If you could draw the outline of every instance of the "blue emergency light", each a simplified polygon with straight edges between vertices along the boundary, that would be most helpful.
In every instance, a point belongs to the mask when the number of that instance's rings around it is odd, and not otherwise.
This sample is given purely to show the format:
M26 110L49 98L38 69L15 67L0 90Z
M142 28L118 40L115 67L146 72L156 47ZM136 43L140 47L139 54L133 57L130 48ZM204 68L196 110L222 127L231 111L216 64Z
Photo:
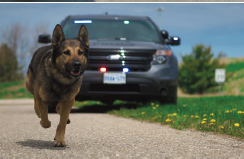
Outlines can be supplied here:
M129 69L127 68L123 68L123 72L125 73L129 72Z

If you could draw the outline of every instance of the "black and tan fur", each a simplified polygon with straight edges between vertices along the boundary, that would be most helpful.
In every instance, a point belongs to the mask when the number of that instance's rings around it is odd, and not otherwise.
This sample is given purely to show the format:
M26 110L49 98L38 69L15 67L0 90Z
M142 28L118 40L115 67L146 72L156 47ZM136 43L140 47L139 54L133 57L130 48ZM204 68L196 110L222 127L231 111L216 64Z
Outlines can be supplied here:
M36 50L34 54L30 64L28 70L25 80L26 86L28 90L34 97L34 105L35 111L37 115L41 119L40 123L42 127L47 128L51 127L51 123L48 119L48 105L57 105L56 108L57 113L60 115L60 122L57 128L55 138L55 142L54 146L62 147L66 145L64 139L65 130L67 121L69 122L69 114L74 103L75 97L78 93L80 89L82 83L83 73L86 68L89 49L89 36L87 30L85 26L81 26L77 39L67 39L66 41L64 34L60 25L56 25L55 29L54 29L52 38L51 45L42 47Z

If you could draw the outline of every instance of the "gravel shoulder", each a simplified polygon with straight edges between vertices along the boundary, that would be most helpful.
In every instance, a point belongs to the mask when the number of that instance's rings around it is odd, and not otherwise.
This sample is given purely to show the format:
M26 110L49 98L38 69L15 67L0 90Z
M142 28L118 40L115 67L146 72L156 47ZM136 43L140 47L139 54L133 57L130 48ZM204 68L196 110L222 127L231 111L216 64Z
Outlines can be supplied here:
M85 113L77 110L70 114L71 124L67 125L65 137L67 147L63 148L57 147L53 147L54 142L53 140L59 120L59 114L49 114L49 119L52 123L51 128L47 129L42 128L39 123L40 119L35 114L33 104L21 102L17 100L13 103L9 104L4 104L0 99L0 157L123 157L137 157L141 156L160 157L244 157L244 140L231 137L224 135L218 135L211 133L207 133L191 130L185 130L181 131L163 125L138 121L101 113Z

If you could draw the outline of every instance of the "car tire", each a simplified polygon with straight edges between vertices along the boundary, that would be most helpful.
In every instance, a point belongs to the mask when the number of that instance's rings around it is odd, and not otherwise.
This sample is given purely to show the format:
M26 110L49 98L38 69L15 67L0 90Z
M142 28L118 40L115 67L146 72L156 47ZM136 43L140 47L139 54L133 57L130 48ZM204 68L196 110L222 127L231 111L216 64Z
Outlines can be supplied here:
M177 94L171 99L170 104L177 105Z
M171 99L167 101L168 100L164 100L166 99L164 98L157 100L162 104L170 104L177 105L177 92Z

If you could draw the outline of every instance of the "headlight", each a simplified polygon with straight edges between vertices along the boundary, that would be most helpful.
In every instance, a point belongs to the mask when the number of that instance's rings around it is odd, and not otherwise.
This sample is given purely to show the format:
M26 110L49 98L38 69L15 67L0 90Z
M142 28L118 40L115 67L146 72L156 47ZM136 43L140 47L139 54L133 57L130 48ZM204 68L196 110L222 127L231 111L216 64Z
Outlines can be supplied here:
M155 54L153 56L153 60L152 64L162 64L166 62L168 60L169 56L173 55L172 54L172 51L170 50L157 50Z
M164 63L166 60L167 59L163 56L156 56L156 61L160 64Z

